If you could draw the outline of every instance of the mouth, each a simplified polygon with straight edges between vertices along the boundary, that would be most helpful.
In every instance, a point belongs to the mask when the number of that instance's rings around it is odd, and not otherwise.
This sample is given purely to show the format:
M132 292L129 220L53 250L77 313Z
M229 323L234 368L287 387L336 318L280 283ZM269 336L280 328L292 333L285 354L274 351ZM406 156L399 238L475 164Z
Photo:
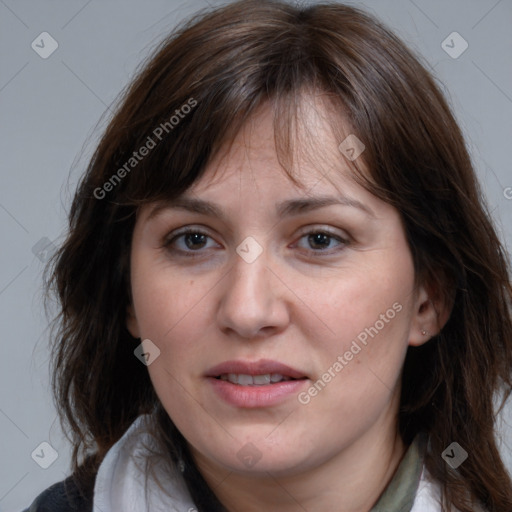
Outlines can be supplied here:
M222 363L212 368L207 372L206 376L217 396L230 405L239 408L262 408L276 406L291 398L306 386L305 382L309 379L306 373L279 362L268 360L261 360L254 362L235 360Z
M297 379L277 373L271 373L255 375L246 374L224 373L214 378L225 381L242 386L265 386L293 380L302 380L307 378L304 377Z
M282 363L272 360L262 359L254 362L238 360L227 361L219 364L207 371L206 376L226 381L243 386L254 385L269 385L283 381L304 379L308 378L304 372Z

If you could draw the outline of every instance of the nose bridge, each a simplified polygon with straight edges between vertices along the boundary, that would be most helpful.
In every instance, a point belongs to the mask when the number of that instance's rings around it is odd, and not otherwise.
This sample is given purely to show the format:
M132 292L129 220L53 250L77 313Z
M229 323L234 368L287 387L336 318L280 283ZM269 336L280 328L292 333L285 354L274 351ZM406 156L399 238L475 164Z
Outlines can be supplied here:
M268 302L269 297L266 295L269 291L268 280L267 255L263 253L254 258L253 254L251 259L246 259L238 254L234 259L234 264L228 278L229 283L228 288L229 295L237 301L243 301L248 304L252 305L254 312L257 306L260 311Z
M284 320L281 307L277 304L278 300L276 293L276 288L271 285L271 271L267 268L270 263L267 252L256 248L251 240L239 245L230 271L226 277L226 282L221 300L219 315L219 321L222 328L229 328L248 338L257 336L259 331L266 327L278 327Z
M253 295L257 298L263 299L263 295L257 293L260 287L264 290L264 286L262 286L266 280L268 271L267 266L269 263L269 250L264 250L262 238L259 236L259 243L253 236L247 236L236 248L234 258L234 262L230 278L233 282L232 285L240 292L246 294Z

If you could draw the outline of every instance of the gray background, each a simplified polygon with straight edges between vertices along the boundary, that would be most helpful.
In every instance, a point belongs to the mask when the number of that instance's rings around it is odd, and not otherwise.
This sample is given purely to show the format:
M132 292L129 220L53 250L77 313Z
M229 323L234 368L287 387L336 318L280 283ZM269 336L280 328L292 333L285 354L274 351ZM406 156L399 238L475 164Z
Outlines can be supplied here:
M221 4L212 0L187 1L67 0L0 0L0 231L2 238L0 257L0 309L2 344L0 381L0 512L18 512L46 487L69 474L70 451L58 424L48 385L48 331L41 301L41 275L45 249L51 250L51 243L58 245L64 233L67 211L77 180L105 123L99 119L133 75L134 70L155 44L181 20L199 9ZM512 31L512 0L374 0L348 3L365 7L398 32L414 49L422 54L440 80L467 138L482 184L503 239L510 245L512 232L512 177L509 152L512 139ZM510 405L501 420L502 452L508 465L512 470L512 409ZM451 58L440 45L453 30L460 33L470 46L459 58ZM32 452L45 440L58 452L58 459L47 469L42 469L31 457ZM57 51L44 60L30 46L42 32L48 32L58 43ZM461 49L460 41L454 40L451 52Z

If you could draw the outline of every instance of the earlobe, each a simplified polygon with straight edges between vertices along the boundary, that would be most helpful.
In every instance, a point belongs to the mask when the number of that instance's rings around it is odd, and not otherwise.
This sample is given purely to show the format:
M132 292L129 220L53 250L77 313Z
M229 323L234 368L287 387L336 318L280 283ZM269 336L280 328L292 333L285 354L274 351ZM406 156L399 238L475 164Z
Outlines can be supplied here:
M452 306L451 304L447 304L441 299L439 294L434 294L432 289L430 293L424 286L420 286L417 295L414 312L412 317L409 338L409 345L414 346L421 346L439 333L446 323L450 315Z
M126 313L126 324L127 328L131 335L135 338L140 338L140 332L138 324L134 310L133 305L128 305Z

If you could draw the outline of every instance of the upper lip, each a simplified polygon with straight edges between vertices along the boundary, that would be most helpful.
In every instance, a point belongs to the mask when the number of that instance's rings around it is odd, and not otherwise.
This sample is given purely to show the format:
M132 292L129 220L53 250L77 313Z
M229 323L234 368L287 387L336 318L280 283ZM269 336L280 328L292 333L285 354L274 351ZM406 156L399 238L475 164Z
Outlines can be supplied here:
M218 377L224 374L236 374L253 375L278 374L295 379L305 378L306 376L303 372L279 362L271 360L262 359L257 361L252 362L237 360L226 361L217 365L216 365L207 371L206 376L211 377Z

